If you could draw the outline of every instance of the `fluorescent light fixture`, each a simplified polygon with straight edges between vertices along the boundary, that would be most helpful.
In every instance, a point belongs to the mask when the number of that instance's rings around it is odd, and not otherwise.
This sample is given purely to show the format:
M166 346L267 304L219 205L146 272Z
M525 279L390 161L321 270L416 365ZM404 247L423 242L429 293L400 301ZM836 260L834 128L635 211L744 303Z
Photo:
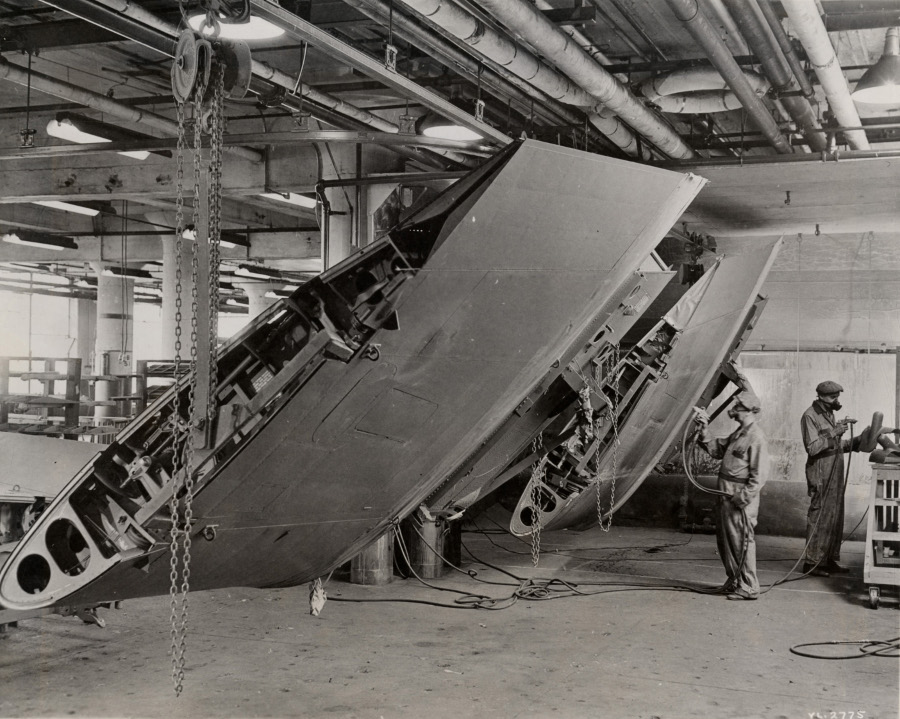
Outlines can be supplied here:
M228 298L226 301L226 305L240 307L249 307L249 300L244 298Z
M237 247L242 247L249 248L250 244L249 240L243 232L231 230L220 231L219 243L220 247L229 249ZM196 231L193 225L187 225L182 233L182 238L191 241L196 241Z
M270 290L264 293L264 297L272 299L278 299L291 296L292 293L284 290Z
M260 197L276 200L311 209L317 207L317 199L301 194L290 192L285 193L273 192L260 193Z
M251 16L247 22L241 23L228 23L220 20L219 37L223 39L236 40L259 40L272 39L283 35L285 30L262 18ZM188 25L196 32L200 32L200 28L206 18L206 13L201 13L188 18ZM203 30L202 35L207 36L212 35L213 29L207 26Z
M243 277L255 278L268 280L279 279L281 278L281 273L276 270L269 270L265 268L256 267L251 265L240 265L233 274Z
M60 236L47 235L36 232L17 229L12 232L2 235L1 239L5 242L60 251L66 249L78 249L78 246L72 238Z
M851 95L852 99L856 102L867 104L889 106L900 106L900 28L894 27L887 29L882 57L864 73Z
M429 112L417 121L417 128L420 134L430 138L461 141L473 141L482 139L482 135L436 114Z
M152 287L148 287L137 285L134 288L134 292L138 294L150 295L157 297L162 297L162 290L158 288Z
M93 217L99 214L99 210L87 206L61 201L52 201L33 201L34 204L74 213L81 214Z
M137 279L154 279L151 273L143 270L127 268L124 269L118 266L111 266L103 269L102 273L104 276L121 277Z
M51 136L81 144L105 143L120 140L154 139L150 136L139 133L73 113L64 112L57 114L56 118L47 124L47 133ZM119 154L143 160L149 157L150 151L136 150L132 151L120 151ZM170 157L172 152L166 151L158 151L154 153Z
M96 288L97 284L96 280L85 278L80 278L74 281L75 286L81 288L87 288L91 289Z
M246 248L250 248L250 242L248 233L236 230L224 230L220 232L219 243L221 247L228 248L242 247Z

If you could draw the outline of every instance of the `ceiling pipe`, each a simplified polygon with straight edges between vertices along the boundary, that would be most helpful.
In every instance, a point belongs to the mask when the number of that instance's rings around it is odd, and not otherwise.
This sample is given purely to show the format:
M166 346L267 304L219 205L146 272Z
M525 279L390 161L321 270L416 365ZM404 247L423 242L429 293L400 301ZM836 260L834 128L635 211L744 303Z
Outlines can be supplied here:
M784 30L781 21L769 0L757 0L757 5L769 26L797 81L803 94L810 102L814 101L815 93L791 41Z
M450 67L454 66L469 73L472 78L477 78L480 69L482 82L496 94L515 100L527 108L531 106L555 123L579 126L584 125L584 116L554 100L502 66L487 58L480 60L465 52L448 39L449 33L442 29L430 30L415 22L409 17L392 9L385 0L345 0L346 3L373 20L383 24L391 23L394 34L411 44L416 45L423 51L439 62ZM604 148L610 143L604 142Z
M697 0L666 0L674 13L702 48L718 71L741 102L751 118L779 153L790 154L792 149L790 144L780 131L778 125L765 105L758 97L731 54L699 6Z
M588 121L600 132L627 154L645 159L653 159L649 149L639 145L634 135L614 116L606 111L590 94L561 74L553 70L528 51L486 25L456 4L443 0L401 0L404 4L447 32L556 100L567 104L588 108Z
M695 153L674 130L641 103L637 97L599 64L585 51L574 43L570 37L561 31L535 7L519 0L479 0L479 5L514 32L518 34L551 63L605 105L661 151L670 157L682 159L695 157Z
M768 25L758 17L748 0L723 0L750 48L760 61L763 70L780 97L781 103L798 125L811 149L819 153L827 149L827 140L808 101L802 96L783 94L797 91L799 87L784 56L778 46L774 45Z
M562 31L568 35L583 49L601 65L609 65L613 62L599 49L597 44L571 25L560 26ZM535 4L537 8L543 11L555 9L547 0L536 0Z
M815 0L782 0L782 4L791 22L794 32L801 42L822 86L835 118L840 125L849 127L862 125L859 116L850 94L849 89L825 27L818 13ZM846 131L844 135L853 150L866 150L870 147L864 130Z
M178 126L176 122L116 101L105 96L50 77L34 70L27 71L0 58L0 78L26 87L30 83L31 87L46 94L72 101L126 121L146 125L171 136L178 136ZM227 151L255 162L262 162L263 154L250 148L240 147L230 147Z
M749 50L745 41L738 29L730 13L726 10L722 0L702 0L705 6L711 19L715 18L715 22L721 23L722 29L722 38L725 43L734 56L741 56L749 54Z

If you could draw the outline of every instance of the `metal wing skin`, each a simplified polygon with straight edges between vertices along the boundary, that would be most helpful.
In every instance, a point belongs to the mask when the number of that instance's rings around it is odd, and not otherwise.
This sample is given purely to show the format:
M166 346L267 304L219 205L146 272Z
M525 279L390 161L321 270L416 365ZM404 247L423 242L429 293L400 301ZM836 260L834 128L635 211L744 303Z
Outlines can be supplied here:
M163 396L117 436L116 441L77 474L19 544L0 571L0 606L24 610L64 603L74 605L167 593L170 585L169 538L173 522L191 538L190 588L286 586L311 580L344 562L412 510L495 431L572 343L585 333L610 296L635 270L704 184L702 179L530 141L511 146L375 243L305 285L256 319L222 351L214 388L217 412L212 422L187 426L199 447L193 473L192 518L185 512L186 473L176 464L184 434L172 429L190 423L184 382ZM172 494L183 500L173 510Z
M761 306L758 292L781 245L781 240L760 250L720 260L682 298L645 338L623 357L617 373L609 373L592 386L593 404L607 409L603 420L585 431L575 410L563 415L548 429L547 453L534 459L540 478L536 487L533 479L521 497L511 519L510 530L519 536L531 534L536 526L549 530L584 526L606 518L629 499L676 438L692 410L720 373L722 364L733 357L746 340Z

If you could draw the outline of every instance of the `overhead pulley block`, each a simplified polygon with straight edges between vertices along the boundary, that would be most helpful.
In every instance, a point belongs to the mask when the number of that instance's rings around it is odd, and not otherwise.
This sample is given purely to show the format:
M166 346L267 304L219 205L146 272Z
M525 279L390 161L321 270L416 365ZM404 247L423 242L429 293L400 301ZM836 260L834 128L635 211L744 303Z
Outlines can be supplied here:
M173 94L177 102L184 103L190 100L196 88L201 86L204 90L204 94L209 91L209 81L211 73L212 49L209 42L202 39L198 40L192 30L185 30L180 34L171 71Z
M223 67L223 90L225 97L239 99L244 97L249 89L252 76L252 65L250 48L244 43L237 41L220 41L215 46L217 61L221 62Z

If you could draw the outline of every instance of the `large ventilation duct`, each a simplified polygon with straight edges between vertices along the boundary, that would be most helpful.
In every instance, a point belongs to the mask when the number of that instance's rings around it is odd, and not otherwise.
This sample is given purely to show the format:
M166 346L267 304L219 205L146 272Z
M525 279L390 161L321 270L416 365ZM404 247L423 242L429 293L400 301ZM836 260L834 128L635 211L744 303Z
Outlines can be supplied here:
M674 159L688 159L697 156L674 130L647 108L625 87L567 35L561 31L535 7L519 0L479 0L479 5L507 27L519 35L550 62L645 137L665 154ZM433 5L438 4L438 0L432 0Z
M796 35L800 40L823 88L832 111L839 125L846 127L858 127L862 124L850 94L849 89L825 27L819 15L814 0L782 0L782 5L786 11ZM851 130L844 133L851 148L855 150L866 150L870 147L864 130Z
M821 152L827 150L827 140L808 101L804 97L785 93L793 93L800 89L782 52L777 46L768 26L756 13L753 0L722 0L733 18L750 48L759 60L765 73L776 90L781 95L780 99L784 107L800 128L808 144L814 151Z
M667 0L673 12L703 49L714 66L726 81L741 102L751 118L779 153L788 154L792 152L790 144L780 131L776 122L764 104L757 96L737 63L695 0Z
M626 153L632 156L641 155L642 159L653 159L648 149L640 147L634 135L614 115L598 104L596 99L583 89L539 60L536 56L489 27L459 6L442 0L401 0L409 7L443 30L467 44L481 54L527 82L559 102L589 109L588 120L595 128Z

